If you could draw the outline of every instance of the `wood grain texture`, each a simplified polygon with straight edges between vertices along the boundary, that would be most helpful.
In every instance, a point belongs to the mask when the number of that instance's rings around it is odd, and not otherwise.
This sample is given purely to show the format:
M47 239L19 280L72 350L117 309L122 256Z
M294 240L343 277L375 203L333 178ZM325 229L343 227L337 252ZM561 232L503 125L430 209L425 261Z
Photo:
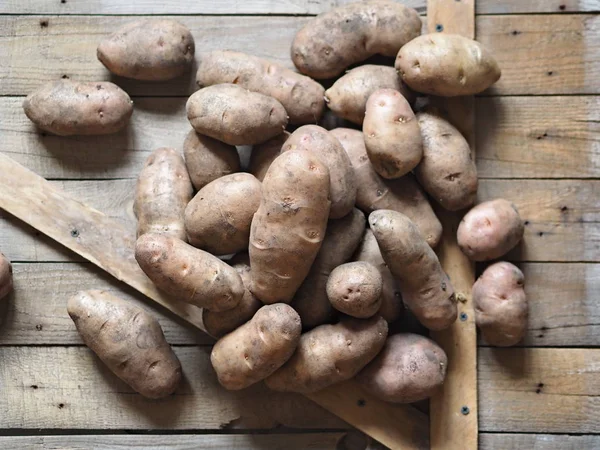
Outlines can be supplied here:
M480 436L480 450L522 450L526 449L535 450L597 450L600 446L600 436L594 435L573 436L569 435L529 434L506 434L482 433Z

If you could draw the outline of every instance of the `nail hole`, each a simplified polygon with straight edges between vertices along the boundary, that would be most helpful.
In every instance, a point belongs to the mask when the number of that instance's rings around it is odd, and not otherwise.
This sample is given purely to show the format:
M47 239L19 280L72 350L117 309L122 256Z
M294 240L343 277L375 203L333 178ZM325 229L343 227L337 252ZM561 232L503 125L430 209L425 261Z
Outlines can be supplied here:
M541 237L545 234L541 231L539 233L538 231L538 236Z
M519 35L521 32L517 30L513 30L511 34L514 36Z
M40 27L43 28L49 27L48 26L49 24L48 20L42 20L38 23L40 23Z
M60 403L58 406L59 409L61 409L65 407L65 404L64 403Z
M559 6L559 8L562 12L563 11L566 9L566 5L562 4Z
M547 74L548 76L552 76L553 75L553 71L548 71Z
M568 211L568 207L567 206L563 206L559 209L563 212L564 212Z
M69 79L69 76L65 74L60 78L65 79Z
M530 223L527 219L524 223L525 226L528 226Z
M36 326L36 330L41 331L42 331L43 327L43 325L39 324L37 325Z
M38 385L31 385L31 388L35 390L38 389Z

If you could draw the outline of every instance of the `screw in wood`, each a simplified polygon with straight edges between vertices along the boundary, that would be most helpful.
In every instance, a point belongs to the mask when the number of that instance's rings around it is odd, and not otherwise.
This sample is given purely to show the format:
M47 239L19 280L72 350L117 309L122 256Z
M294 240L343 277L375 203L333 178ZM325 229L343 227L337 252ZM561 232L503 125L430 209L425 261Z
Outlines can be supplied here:
M463 322L467 320L468 316L466 313L462 312L459 317L462 322L463 320Z
M439 32L443 31L444 28L442 24L437 24L435 28L436 31Z
M461 410L461 414L464 415L468 415L470 412L470 410L468 406L462 406Z
M75 238L79 237L79 231L77 229L73 229L72 231L71 229L71 236Z

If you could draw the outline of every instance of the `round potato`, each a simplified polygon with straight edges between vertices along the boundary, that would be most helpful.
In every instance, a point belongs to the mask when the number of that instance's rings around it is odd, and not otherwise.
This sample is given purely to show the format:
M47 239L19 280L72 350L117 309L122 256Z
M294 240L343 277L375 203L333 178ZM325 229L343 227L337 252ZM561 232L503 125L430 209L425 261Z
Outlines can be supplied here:
M262 182L266 174L268 169L272 163L281 153L282 147L289 137L290 133L286 131L283 133L261 144L254 146L251 153L249 162L248 171L254 175L258 180Z
M457 233L458 244L464 254L474 261L485 261L498 258L506 254L520 242L524 233L524 224L515 205L507 200L503 199L497 199L481 203L474 207L464 216L459 225Z
M381 297L383 280L381 275L377 268L368 262L359 261L344 264L339 266L332 271L327 282L326 289L328 298L334 308L339 311L350 316L358 318L368 318L376 314L379 310L381 306Z
M23 109L28 118L38 127L46 131L60 136L81 135L100 135L116 133L125 127L128 123L133 111L133 103L127 93L111 82L75 82L68 79L62 79L57 81L48 82L26 97L23 103Z
M10 262L6 257L6 256L0 253L0 299L5 297L12 291L13 287L13 271L12 266Z

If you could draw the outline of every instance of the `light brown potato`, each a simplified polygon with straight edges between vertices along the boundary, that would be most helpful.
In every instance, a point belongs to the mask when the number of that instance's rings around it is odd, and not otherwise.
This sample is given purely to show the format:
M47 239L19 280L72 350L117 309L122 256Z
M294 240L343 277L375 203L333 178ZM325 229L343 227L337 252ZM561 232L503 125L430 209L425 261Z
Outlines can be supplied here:
M431 330L441 330L450 326L456 320L457 310L454 289L447 275L443 270L437 257L429 245L422 239L416 226L409 218L402 214L391 210L379 210L370 214L369 223L387 266L395 278L399 281L404 303L413 313L424 326Z
M351 379L380 352L384 345L388 331L387 321L378 316L364 320L347 317L343 318L337 325L322 325L302 335L296 351L287 363L265 380L266 385L271 389L278 391L305 393L313 393L336 383Z
M506 254L520 242L524 233L524 225L517 208L512 202L504 199L497 199L481 203L474 207L464 216L459 225L457 235L458 244L464 254L474 261L485 261L498 258Z
M146 311L115 296L106 291L92 290L79 292L69 299L67 309L83 341L102 361L113 373L143 396L155 399L165 397L173 393L179 384L182 374L180 362L166 340L158 321Z
M457 96L472 95L482 92L496 82L501 76L500 68L491 54L478 42L456 34L440 33L420 35L402 47L398 53L395 63L395 67L399 72L405 82L416 91L428 94L449 97Z
M183 150L186 166L192 182L196 190L199 190L212 181L226 175L241 171L240 157L235 146L229 145L215 139L199 134L194 130L190 130L183 144Z
M400 78L396 70L392 67L377 65L363 65L348 71L333 84L325 93L325 101L329 109L338 116L359 125L363 125L368 97L379 89L392 89L400 92L409 103L415 102L415 95Z
M194 129L199 133L214 138L231 145L255 145L266 141L282 133L287 125L288 121L287 113L282 105L276 99L258 93L249 91L235 84L218 84L201 89L193 94L188 100L186 105L187 117Z
M282 147L289 137L290 133L286 131L283 133L261 144L254 146L251 153L249 162L248 171L254 175L258 180L262 182L266 174L268 169L272 163L281 153Z
M334 8L309 21L296 35L292 44L291 55L293 62L300 72L316 79L324 79L336 77L349 66L364 60L373 55L378 54L394 58L401 47L421 33L422 24L418 14L415 10L393 1L373 0L364 2L357 2Z
M251 291L264 303L289 303L307 275L320 248L325 234L330 207L329 194L329 172L326 166L310 152L300 151L288 151L279 156L269 168L263 182L261 203L252 220L249 250L251 265Z
M293 308L285 304L274 304L261 307L251 320L239 328L220 339L213 348L211 355L211 363L218 376L219 383L228 390L238 390L243 389L266 378L282 366L292 356L300 340L301 328L300 318Z
M133 111L133 103L127 93L111 82L77 82L66 79L56 81L48 82L27 96L23 103L23 109L28 118L38 127L43 130L60 136L83 135L100 135L116 133L125 127L128 123Z
M380 176L387 179L394 179L405 175L416 167L423 155L423 145L419 125L409 104L399 91L391 89L381 89L374 92L367 101L365 118L363 124L363 132L366 150L373 167Z
M377 209L388 209L403 213L411 219L418 227L423 238L433 247L438 245L442 232L442 226L435 214L426 196L412 175L407 175L395 180L384 180L376 173L367 155L362 132L346 128L339 128L330 132L340 141L349 156L355 175L357 183L357 190L356 205L367 214Z
M236 84L251 91L260 93L274 98L282 104L290 118L290 123L297 124L316 123L323 114L324 104L324 88L314 80L266 59L239 52L227 50L218 50L210 52L203 53L200 58L196 81L201 88L215 84L226 83Z
M527 331L528 311L528 305L524 288L524 275L516 266L507 262L500 262L490 265L477 280L473 286L472 292L475 309L475 319L485 341L491 345L504 347L514 345L523 339Z
M444 384L447 368L447 357L443 349L432 340L418 334L406 333L401 333L389 337L383 349L376 358L363 369L357 376L356 380L371 394L384 401L394 403L411 403L430 398Z
M477 170L471 154L469 144L459 131L447 121L436 115L428 112L420 112L417 116L423 139L423 157L414 172L419 182L426 192L445 209L455 211L469 207L475 202L478 185Z
M12 266L10 262L6 257L6 256L0 253L0 299L5 297L12 291L13 287L13 271Z
M126 24L106 38L101 41L97 49L97 58L108 70L117 75L138 80L161 81L172 79L191 69L192 63L194 59L195 45L193 37L189 29L177 21L170 19L143 19Z
M224 176L211 182L202 188L188 204L185 210L185 228L190 244L216 255L225 255L239 252L248 248L251 222L254 214L258 209L261 198L261 184L253 175L246 173L237 173Z
M137 237L147 233L166 234L183 240L187 240L184 224L184 213L186 206L192 197L193 191L192 185L183 159L179 152L171 148L158 148L147 159L138 178L133 209L138 222L137 227Z
M308 275L296 293L293 300L292 305L300 315L304 329L311 329L319 325L330 322L333 318L335 313L327 296L326 285L330 273L336 267L350 260L359 243L366 226L366 220L364 215L360 210L353 208L352 212L343 218L329 221L325 237Z
M345 216L351 212L355 204L357 187L355 178L349 158L339 141L325 129L316 125L305 125L294 131L282 147L282 152L293 150L310 152L327 166L330 176L330 198L331 202L330 219L337 219Z
M241 279L236 270L218 258L202 250L197 249L178 239L168 236L149 233L141 236L136 242L135 257L142 270L159 289L176 299L214 311L222 311L233 308L239 303L244 293L244 287Z
M383 280L381 275L375 266L367 262L362 261L360 262L351 262L339 266L332 271L327 282L326 289L328 298L334 308L343 313L356 318L369 318L376 314L379 310L381 306L381 297Z

